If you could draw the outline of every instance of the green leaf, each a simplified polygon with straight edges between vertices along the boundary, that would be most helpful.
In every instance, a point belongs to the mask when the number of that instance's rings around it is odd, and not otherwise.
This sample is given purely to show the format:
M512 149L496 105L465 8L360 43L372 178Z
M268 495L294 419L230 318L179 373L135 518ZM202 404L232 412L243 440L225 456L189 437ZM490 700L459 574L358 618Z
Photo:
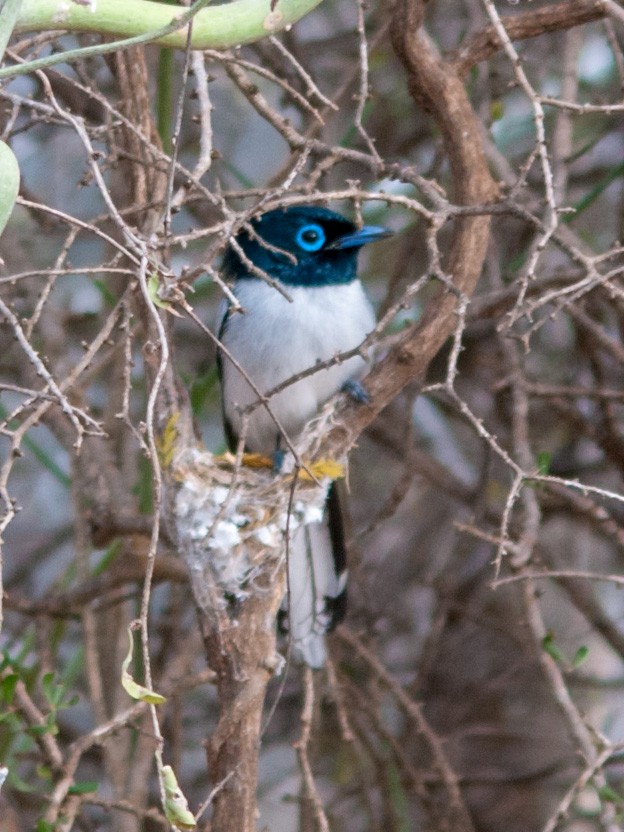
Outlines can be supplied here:
M122 543L121 539L115 539L105 551L100 560L96 563L92 569L92 575L97 576L103 574L111 565L122 551Z
M565 664L566 660L564 655L560 649L555 643L552 633L548 633L542 640L542 647L555 661L561 664Z
M620 806L624 805L624 797L607 784L598 789L598 795L600 799Z
M25 781L17 775L14 769L10 769L9 774L8 781L12 789L27 794L34 794L40 792L41 788L30 784Z
M162 301L158 294L160 286L160 280L157 273L153 273L147 280L147 284L148 294L153 304L162 309L170 310L171 306L168 302Z
M112 307L116 304L117 298L111 291L105 282L99 279L93 280L93 284L100 294L107 306Z
M124 689L133 699L143 701L152 704L161 704L166 702L166 698L142 685L138 684L129 673L128 669L133 657L134 642L132 629L129 627L127 631L129 639L129 650L122 664L122 668L121 683Z
M46 672L41 679L41 686L45 696L49 704L56 704L55 700L57 695L57 687L54 683L54 672Z
M176 776L171 766L166 765L161 768L160 773L165 793L165 803L164 808L165 814L170 823L180 829L187 830L191 830L196 828L196 822L194 816L189 810L187 801L177 782Z
M0 170L2 174L0 177L0 236L4 230L12 213L19 190L20 178L20 174L17 159L8 145L0 141Z
M3 678L0 684L0 701L7 706L11 704L19 677L16 673L10 673Z
M537 456L537 465L538 473L543 476L548 475L550 468L552 460L552 454L548 452L540 452Z
M47 723L43 725L31 726L25 727L25 732L31 736L35 737L39 737L50 734L50 735L54 735L58 734L58 728L55 724L51 724Z
M50 784L53 782L53 775L52 771L50 767L42 764L36 767L36 772L38 777L44 781Z
M575 669L585 662L589 655L589 648L583 644L582 646L578 648L572 660L572 668Z
M0 62L2 61L8 43L18 18L21 4L21 0L4 0L0 5ZM0 170L3 168L0 163Z
M147 284L148 294L154 305L169 312L177 317L181 317L181 314L169 302L162 300L159 294L159 291L161 283L158 273L154 272L148 279Z
M82 646L76 648L69 658L63 669L63 676L64 684L68 687L72 686L76 681L83 670L85 661L84 656L84 647ZM72 707L80 701L80 696L76 693L71 695L63 704L64 708Z
M78 781L68 788L68 794L79 795L97 792L99 785L98 781Z
M69 708L78 701L77 695L73 695L65 700L67 692L67 685L62 682L57 682L53 673L48 671L41 679L41 684L45 697L53 711Z
M502 119L505 113L504 103L499 99L491 101L490 112L491 121L494 122L498 121Z
M624 162L620 162L606 175L580 200L574 206L574 212L567 215L563 218L563 223L570 223L575 219L595 201L606 189L611 183L624 174Z

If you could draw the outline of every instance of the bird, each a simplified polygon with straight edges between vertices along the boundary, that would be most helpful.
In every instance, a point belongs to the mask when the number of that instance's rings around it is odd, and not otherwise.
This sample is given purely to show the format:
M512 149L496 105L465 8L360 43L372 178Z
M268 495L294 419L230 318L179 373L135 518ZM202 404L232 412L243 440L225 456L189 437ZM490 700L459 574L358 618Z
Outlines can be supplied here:
M267 407L258 402L258 392L262 395L299 374L361 345L376 323L374 310L357 275L357 255L362 246L388 236L392 232L380 226L357 226L342 215L319 205L300 205L271 210L252 219L225 249L221 271L242 311L225 298L221 304L217 361L221 385L224 428L230 450L235 451L242 437L246 451L270 456L278 470L284 455L285 438L295 442L307 424L330 398L343 389L359 400L367 400L359 380L367 367L367 353L333 363L294 381L270 397ZM342 618L346 610L346 554L342 512L336 483L330 485L322 520L298 527L289 545L287 610L284 614L295 658L314 668L323 667L326 657L325 636ZM244 417L243 411L255 403L259 405ZM240 368L254 384L255 391Z

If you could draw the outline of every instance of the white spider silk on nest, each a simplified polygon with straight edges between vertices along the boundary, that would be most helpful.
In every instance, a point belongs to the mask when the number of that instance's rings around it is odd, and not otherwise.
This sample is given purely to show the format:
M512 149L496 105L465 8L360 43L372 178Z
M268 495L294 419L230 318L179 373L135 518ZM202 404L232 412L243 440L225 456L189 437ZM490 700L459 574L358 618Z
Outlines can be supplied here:
M295 531L303 525L318 523L322 517L329 481L325 480L319 485L313 482L298 483L291 506L292 478L276 476L270 471L241 468L235 475L230 464L223 466L210 453L194 450L186 453L184 459L176 464L176 478L179 483L175 504L178 538L189 568L203 571L209 566L215 581L224 593L241 600L254 591L253 580L263 567L286 556L286 530L292 539Z

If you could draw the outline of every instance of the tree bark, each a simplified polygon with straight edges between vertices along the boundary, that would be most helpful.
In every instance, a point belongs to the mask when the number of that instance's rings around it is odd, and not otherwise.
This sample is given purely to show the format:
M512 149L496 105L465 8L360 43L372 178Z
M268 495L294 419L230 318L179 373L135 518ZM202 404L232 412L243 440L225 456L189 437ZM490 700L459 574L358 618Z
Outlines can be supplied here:
M255 832L257 821L256 795L257 785L257 771L263 709L267 685L275 670L276 652L275 620L284 590L284 569L279 569L273 576L266 570L264 584L257 593L244 601L235 612L235 616L217 632L214 627L214 613L200 614L209 666L216 670L220 712L217 729L207 743L207 754L211 780L219 790L215 796L211 828L220 832Z
M454 330L459 296L470 297L480 276L487 251L491 218L485 211L482 215L460 216L454 222L453 234L444 268L451 279L455 293L442 285L430 302L421 321L409 328L365 379L365 386L372 402L365 408L346 401L339 410L340 423L326 438L322 453L340 458L354 445L359 435L408 383L423 380L430 363ZM464 206L486 205L496 199L498 188L490 173L479 123L458 72L440 57L421 26L424 12L424 0L397 0L392 11L391 36L393 46L406 71L409 90L417 106L429 114L441 133L451 170L455 203Z

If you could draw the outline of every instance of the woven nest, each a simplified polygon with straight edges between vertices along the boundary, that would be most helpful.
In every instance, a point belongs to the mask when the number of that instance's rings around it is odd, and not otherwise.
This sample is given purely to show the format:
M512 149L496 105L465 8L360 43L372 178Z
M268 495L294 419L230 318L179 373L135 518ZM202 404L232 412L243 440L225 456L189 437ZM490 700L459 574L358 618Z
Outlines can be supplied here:
M303 524L320 522L330 481L342 475L342 467L330 461L319 461L302 471L276 474L271 470L271 462L265 458L245 455L243 464L238 464L232 455L215 456L208 452L193 449L186 451L173 467L173 476L177 484L174 506L178 543L190 568L205 571L207 565L222 592L241 600L253 590L254 580L266 567L273 569L285 561L287 537Z

